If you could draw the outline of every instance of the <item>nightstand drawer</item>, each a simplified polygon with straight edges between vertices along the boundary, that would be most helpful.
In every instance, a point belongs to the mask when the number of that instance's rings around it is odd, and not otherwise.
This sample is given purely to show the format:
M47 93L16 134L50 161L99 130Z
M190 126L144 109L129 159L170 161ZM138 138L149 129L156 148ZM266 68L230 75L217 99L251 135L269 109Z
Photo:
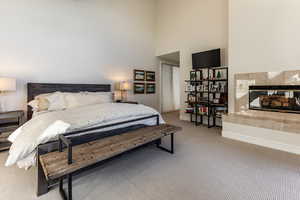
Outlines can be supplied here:
M0 151L8 150L10 148L11 144L7 139L12 132L14 131L24 123L24 112L22 111L10 111L12 112L0 113Z
M1 119L0 122L0 127L2 126L6 126L4 125L6 124L16 123L15 124L19 123L19 119L17 118L10 118L8 119Z
M12 132L3 132L5 133L1 133L0 136L0 143L3 142L8 142L7 138L9 137Z
M0 126L0 134L4 132L12 132L18 128L20 126L17 124L11 124L8 126Z

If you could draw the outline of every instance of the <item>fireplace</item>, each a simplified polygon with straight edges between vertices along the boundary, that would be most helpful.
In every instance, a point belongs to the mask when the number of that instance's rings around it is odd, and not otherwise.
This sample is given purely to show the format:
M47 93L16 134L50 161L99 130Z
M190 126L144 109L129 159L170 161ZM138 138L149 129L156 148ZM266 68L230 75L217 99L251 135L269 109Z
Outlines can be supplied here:
M281 112L296 113L300 114L300 85L279 85L277 86L273 85L271 86L249 86L249 109L254 110L270 111Z

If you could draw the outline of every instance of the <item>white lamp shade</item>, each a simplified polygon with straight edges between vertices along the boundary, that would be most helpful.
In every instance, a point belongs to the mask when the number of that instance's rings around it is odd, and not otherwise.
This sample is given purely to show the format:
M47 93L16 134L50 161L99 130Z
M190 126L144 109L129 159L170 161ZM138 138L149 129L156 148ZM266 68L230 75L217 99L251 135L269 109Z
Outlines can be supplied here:
M16 79L10 78L4 78L0 77L0 91L16 91Z
M126 91L130 90L130 83L128 81L124 81L120 83L120 90Z

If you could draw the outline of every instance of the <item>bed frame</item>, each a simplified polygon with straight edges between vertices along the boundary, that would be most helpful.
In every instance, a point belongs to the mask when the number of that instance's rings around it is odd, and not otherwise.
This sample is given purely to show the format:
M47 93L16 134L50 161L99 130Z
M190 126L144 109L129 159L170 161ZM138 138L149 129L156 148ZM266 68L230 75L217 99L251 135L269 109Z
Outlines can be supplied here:
M51 93L59 91L62 92L69 92L73 93L80 92L111 92L111 85L107 84L73 84L53 83L27 83L27 102L33 101L35 97L41 94ZM40 155L57 150L58 148L58 141L53 142L49 142L45 144L39 145L37 151L38 152L37 159L37 197L47 193L52 186L57 184L54 182L48 182L45 177L40 163L38 159ZM33 113L32 108L28 105L27 116L27 120L31 120Z
M28 83L27 87L28 91L28 102L34 99L35 96L42 94L54 92L58 91L63 92L74 92L74 93L83 91L90 92L111 92L111 86L104 84L64 84L32 83ZM59 146L59 141L58 141L47 142L49 143L39 145L37 149L37 197L45 194L52 188L59 185L58 180L47 180L44 173L43 168L40 162L40 156L46 154L50 152L57 151ZM124 121L116 124L111 124L104 127L102 126L94 128L93 129L97 131L90 134L89 133L89 137L83 137L89 141L122 134L127 132L146 127L143 125L137 125L105 132L101 131L102 128L114 126L129 123L134 121L132 120L128 121ZM133 120L138 121L147 119L152 118L156 118L157 125L159 125L159 115L153 115ZM95 164L87 167L82 170L77 171L74 175L78 174L85 170L97 167L103 164L102 162ZM151 142L157 145L161 149L170 152L169 150L164 148L160 146L161 142L161 138L159 140ZM31 119L33 114L32 109L28 106L28 119ZM78 143L83 143L86 141L82 141L83 138L78 137L79 140ZM71 133L66 133L69 135L76 134L78 131ZM88 129L86 130L81 130L78 132L88 131L92 131ZM172 152L173 150L173 137L172 139ZM101 132L101 134L98 133Z

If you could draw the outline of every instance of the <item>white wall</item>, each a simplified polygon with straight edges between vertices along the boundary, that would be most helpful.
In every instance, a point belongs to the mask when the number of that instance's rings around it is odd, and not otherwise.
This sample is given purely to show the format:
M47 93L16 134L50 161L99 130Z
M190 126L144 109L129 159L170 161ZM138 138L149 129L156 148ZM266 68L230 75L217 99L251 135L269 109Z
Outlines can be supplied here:
M228 0L190 0L186 1L182 0L158 0L157 11L157 24L156 28L157 32L157 49L156 53L158 56L172 52L180 51L181 92L181 119L190 119L183 112L185 107L186 95L184 92L184 80L189 79L189 72L192 68L192 62L191 53L218 48L222 48L222 56L223 64L227 66L227 53L228 31Z
M233 76L235 73L248 72L269 72L285 70L300 70L300 52L299 48L300 44L300 39L299 35L300 31L300 14L299 10L300 6L300 0L229 0L229 56L230 78L230 110L233 111L234 105L234 85Z
M18 92L1 97L5 102L5 109L9 110L25 108L26 96L26 82L32 82L81 83L111 83L115 81L132 79L134 68L141 69L146 68L150 70L156 70L155 45L155 0L38 0L2 0L0 8L0 76L15 77L18 81ZM140 95L128 97L157 108L157 95Z

